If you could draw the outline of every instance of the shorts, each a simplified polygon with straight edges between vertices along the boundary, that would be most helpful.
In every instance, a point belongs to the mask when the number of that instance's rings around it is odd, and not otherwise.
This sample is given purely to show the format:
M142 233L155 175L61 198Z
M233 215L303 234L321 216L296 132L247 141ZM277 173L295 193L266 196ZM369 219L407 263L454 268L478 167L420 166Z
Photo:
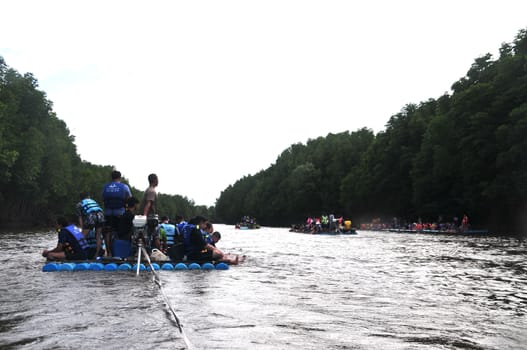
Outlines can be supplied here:
M213 260L213 252L209 250L202 252L189 254L187 257L187 260L199 262L209 262Z
M91 229L96 228L103 227L104 223L104 215L102 211L96 211L98 212L94 212L90 213L83 217L83 229Z
M105 228L105 232L117 232L119 228L119 223L120 217L118 216L112 216L109 215L105 216L105 222L104 226Z
M88 258L87 251L85 250L75 251L72 247L67 244L64 251L66 258L66 260L85 260Z

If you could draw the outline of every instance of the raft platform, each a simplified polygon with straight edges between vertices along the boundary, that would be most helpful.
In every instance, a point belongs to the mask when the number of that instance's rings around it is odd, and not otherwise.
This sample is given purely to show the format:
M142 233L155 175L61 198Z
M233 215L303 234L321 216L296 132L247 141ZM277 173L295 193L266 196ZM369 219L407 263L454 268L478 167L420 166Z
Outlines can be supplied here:
M137 261L133 262L124 260L112 260L93 260L71 261L48 261L43 265L42 270L44 272L77 271L137 271ZM207 262L187 261L183 262L166 261L162 262L152 262L151 266L142 262L139 266L139 271L149 271L153 268L155 270L175 271L196 270L229 270L229 265L224 262Z

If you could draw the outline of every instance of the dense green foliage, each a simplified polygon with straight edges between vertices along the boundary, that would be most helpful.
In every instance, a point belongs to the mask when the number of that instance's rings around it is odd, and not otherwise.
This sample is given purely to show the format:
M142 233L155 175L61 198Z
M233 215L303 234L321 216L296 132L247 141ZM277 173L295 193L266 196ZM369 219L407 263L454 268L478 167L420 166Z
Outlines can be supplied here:
M389 221L394 216L411 221L421 219L434 221L440 216L445 218L467 214L476 225L489 227L496 232L524 232L527 225L527 125L527 30L521 30L511 44L502 44L499 59L493 60L490 54L477 58L464 77L452 85L452 93L417 104L410 104L389 119L385 130L375 135L368 129L329 135L291 146L278 157L275 164L253 176L246 176L224 190L216 204L216 213L227 222L233 223L243 215L255 216L263 225L288 225L305 220L305 216L333 213L350 217L357 221L366 222L377 216Z
M70 133L65 123L57 117L53 111L51 102L47 100L44 92L38 90L37 80L30 73L22 75L6 65L4 59L0 56L0 228L50 224L56 215L72 213L81 191L89 191L97 201L102 202L101 195L103 185L110 180L112 166L101 166L82 161L77 153L74 138ZM158 207L160 214L174 217L176 213L189 217L196 214L213 215L213 209L195 205L185 197L160 194ZM133 195L141 199L142 192L132 187Z

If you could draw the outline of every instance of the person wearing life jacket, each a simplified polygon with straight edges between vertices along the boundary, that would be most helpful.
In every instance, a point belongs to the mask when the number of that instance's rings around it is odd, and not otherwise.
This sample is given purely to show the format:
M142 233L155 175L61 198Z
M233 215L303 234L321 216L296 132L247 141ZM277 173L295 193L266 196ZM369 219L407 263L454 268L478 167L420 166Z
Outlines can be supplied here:
M213 224L207 221L205 225L205 229L203 230L201 230L205 240L208 244L212 244L212 235L214 231Z
M111 174L111 182L104 185L102 195L104 206L104 214L105 218L104 231L104 238L106 246L111 253L112 240L119 228L119 219L124 213L126 200L133 196L128 185L121 183L121 173L114 169Z
M95 259L102 256L106 255L106 248L104 240L101 243L101 247L98 253L97 252L97 246L96 231L97 230L93 229L88 232L86 239L88 246L88 252L87 250L88 257L95 257Z
M187 223L187 221L185 221L183 216L179 215L176 215L174 223L175 224L177 233L181 236L182 229Z
M69 220L64 217L59 217L57 220L56 228L58 232L58 242L56 247L51 250L45 250L42 252L42 256L47 258L47 260L84 260L89 258L88 253L89 247L85 237L80 229L73 224L74 220L73 219Z
M189 221L189 223L184 226L182 231L184 252L188 260L197 261L219 261L231 264L238 264L240 260L237 255L225 254L220 250L212 245L206 242L201 231L201 230L205 230L207 221L208 220L201 216L197 216Z
M216 231L212 233L211 238L211 243L209 243L215 247L217 242L221 239L221 235L220 232Z
M88 232L95 227L96 233L96 252L93 258L98 257L102 247L102 228L104 224L104 216L103 211L97 202L90 198L89 192L82 192L80 195L80 202L77 203L76 208L76 212L79 221L79 225L82 229L82 232L85 238L88 236Z
M169 223L169 219L168 216L162 216L161 219L161 223L159 224L157 229L161 245L162 251L165 251L173 245L179 240L177 236L176 227L174 224Z
M321 216L321 220L322 228L324 228L325 229L329 227L329 219L327 215L323 215Z
M181 215L176 215L175 220L173 223L174 227L174 237L173 244L167 248L166 253L172 261L182 261L185 255L182 235L183 227L188 224Z

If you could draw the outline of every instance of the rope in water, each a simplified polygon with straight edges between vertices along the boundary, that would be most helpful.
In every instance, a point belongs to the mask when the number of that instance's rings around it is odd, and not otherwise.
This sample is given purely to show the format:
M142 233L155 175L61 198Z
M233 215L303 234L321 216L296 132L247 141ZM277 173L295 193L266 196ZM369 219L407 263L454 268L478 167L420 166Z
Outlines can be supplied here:
M177 315L168 298L163 289L158 272L153 267L149 256L146 251L144 247L140 246L139 252L143 251L143 254L146 259L152 273L154 282L159 288L166 304L174 317L178 328L186 345L187 349L192 349L193 347L190 341L184 332L183 328ZM139 261L138 264L139 267Z

